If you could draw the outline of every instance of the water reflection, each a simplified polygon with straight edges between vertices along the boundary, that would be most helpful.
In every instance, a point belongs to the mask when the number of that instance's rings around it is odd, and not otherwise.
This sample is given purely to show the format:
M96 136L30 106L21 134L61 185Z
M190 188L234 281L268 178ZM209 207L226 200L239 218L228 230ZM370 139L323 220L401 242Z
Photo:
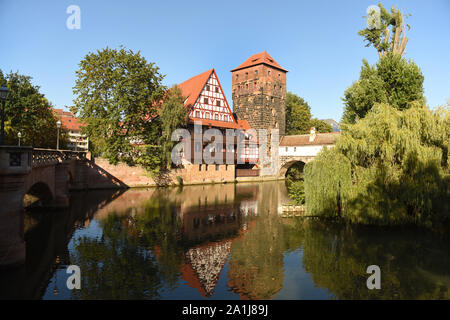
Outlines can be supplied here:
M365 228L298 218L282 218L279 214L280 206L288 201L286 189L282 181L254 184L231 184L159 189L136 189L125 191L98 191L73 194L71 210L51 213L34 213L26 219L27 265L12 271L3 271L0 275L0 298L59 299L324 299L450 299L450 247L448 235L408 228ZM80 265L82 276L81 290L68 290L65 285L66 278L65 267L70 264ZM367 290L365 269L372 264L378 264L382 271L382 290Z

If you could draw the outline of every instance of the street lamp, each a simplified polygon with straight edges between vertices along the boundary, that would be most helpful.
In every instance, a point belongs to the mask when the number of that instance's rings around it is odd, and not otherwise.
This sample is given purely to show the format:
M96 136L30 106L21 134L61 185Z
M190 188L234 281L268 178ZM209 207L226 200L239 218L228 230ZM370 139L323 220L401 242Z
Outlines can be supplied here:
M18 145L20 148L20 140L22 135L20 131L19 131L17 135L18 135Z
M4 85L1 87L0 88L0 99L2 102L1 124L1 128L0 145L4 145L4 131L5 111L5 105L8 98L9 92L8 86Z
M61 126L61 122L59 119L56 124L57 124L57 150L59 150L59 131Z

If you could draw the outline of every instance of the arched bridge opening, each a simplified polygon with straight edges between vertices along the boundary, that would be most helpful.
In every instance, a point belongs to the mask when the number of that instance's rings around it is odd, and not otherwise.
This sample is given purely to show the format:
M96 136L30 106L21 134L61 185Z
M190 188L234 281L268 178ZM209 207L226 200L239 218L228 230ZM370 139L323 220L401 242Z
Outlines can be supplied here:
M48 206L54 198L53 194L50 187L44 182L37 182L30 187L25 193L24 198L23 204L24 208L30 208L42 206Z

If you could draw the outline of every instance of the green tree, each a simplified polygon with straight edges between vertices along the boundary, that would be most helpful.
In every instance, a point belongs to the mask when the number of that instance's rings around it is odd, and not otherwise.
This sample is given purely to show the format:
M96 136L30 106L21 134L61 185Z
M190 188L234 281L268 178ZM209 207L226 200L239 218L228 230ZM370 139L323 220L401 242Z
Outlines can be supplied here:
M139 54L121 47L120 49L111 49L107 48L96 52L87 54L80 64L80 68L76 73L77 78L73 90L76 97L74 101L74 109L81 120L86 123L84 129L92 141L109 160L110 162L115 163L120 160L129 161L134 158L133 142L147 144L155 142L150 140L154 122L150 121L158 114L158 103L164 90L161 82L164 76L159 73L159 68L153 63L149 63Z
M184 102L185 98L183 97L180 89L176 85L168 91L163 104L163 108L160 116L161 130L160 144L162 147L162 160L166 168L170 168L171 162L171 153L172 149L177 142L171 141L172 133L177 129L187 127L188 114L184 106Z
M17 135L19 131L22 133L21 144L41 148L56 148L56 142L57 128L56 124L57 120L51 104L39 90L39 86L33 85L29 76L22 75L17 72L11 72L5 76L0 69L0 85L6 84L10 91L8 99L5 106L5 116L6 120L5 127L5 143L9 145L16 145L18 141ZM67 142L67 136L65 130L61 128L60 142L60 146L64 147Z
M364 59L360 75L360 79L352 84L345 92L343 100L345 107L342 121L345 123L354 123L359 119L363 118L375 103L387 103L397 109L402 110L409 108L414 101L425 102L423 85L424 77L419 68L413 61L404 59L399 55L388 54L381 57L375 66L370 66L368 62Z
M398 9L392 6L390 14L381 3L378 4L379 9L379 13L374 10L372 10L368 17L371 21L371 26L359 31L358 34L364 37L367 42L366 46L373 46L378 52L380 59L389 53L403 55L408 39L405 34L405 24L404 17L407 17L411 15L405 15ZM406 26L410 29L409 25Z
M310 120L310 127L315 127L316 131L316 132L323 133L333 132L333 129L331 125L325 121L314 118Z
M387 104L376 104L365 117L355 124L345 125L341 135L334 148L321 152L315 160L305 166L305 188L307 209L314 214L330 216L343 213L343 217L353 222L385 224L415 223L429 226L436 222L450 220L450 209L448 200L450 196L449 144L450 138L450 111L446 108L439 108L432 111L422 104L416 103L409 109L402 111Z
M310 123L311 116L310 107L306 101L302 98L297 95L287 91L286 98L286 134L289 135L302 134L309 133L310 127Z
M307 102L302 98L295 94L287 91L286 100L286 135L294 135L305 134L309 133L311 127L315 127L317 132L333 132L331 125L321 120L312 117L310 109L311 109Z

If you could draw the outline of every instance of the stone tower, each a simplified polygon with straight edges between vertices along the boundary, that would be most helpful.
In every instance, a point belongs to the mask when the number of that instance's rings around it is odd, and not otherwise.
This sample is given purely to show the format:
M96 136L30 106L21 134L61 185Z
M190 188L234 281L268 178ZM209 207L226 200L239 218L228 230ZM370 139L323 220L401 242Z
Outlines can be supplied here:
M253 55L238 67L232 70L232 88L233 110L239 119L247 120L252 129L267 129L269 136L272 129L278 129L280 137L285 135L286 83L286 74L288 71L282 68L266 51Z

